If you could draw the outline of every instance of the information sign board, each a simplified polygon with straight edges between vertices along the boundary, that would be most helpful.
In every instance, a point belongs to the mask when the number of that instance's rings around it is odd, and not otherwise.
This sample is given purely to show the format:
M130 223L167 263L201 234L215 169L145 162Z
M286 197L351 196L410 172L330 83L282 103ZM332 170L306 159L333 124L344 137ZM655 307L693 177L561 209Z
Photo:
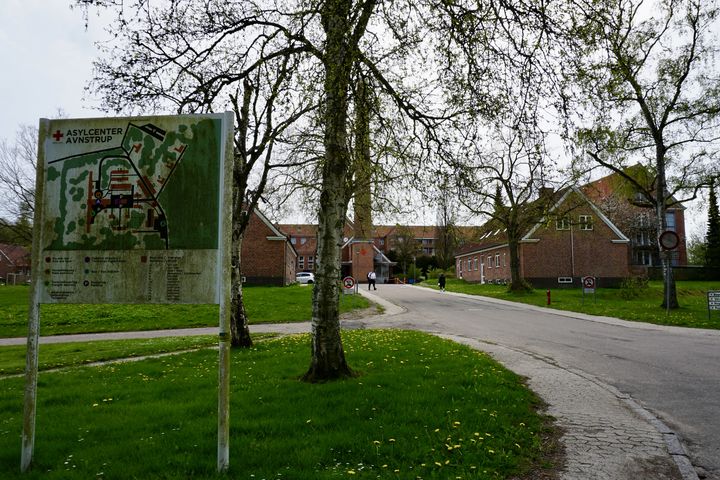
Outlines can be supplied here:
M708 291L707 295L708 301L708 310L720 310L720 291Z
M44 154L40 159L41 193L39 197L42 219L39 232L41 259L39 294L41 303L218 303L220 235L223 176L222 159L224 154L223 115L51 120L42 139Z
M40 319L40 303L199 303L219 305L218 471L226 471L229 462L230 262L230 218L233 135L233 114L228 112L222 114L86 119L40 120L33 241L31 302L28 317L28 331L21 469L24 473L30 468L34 451Z

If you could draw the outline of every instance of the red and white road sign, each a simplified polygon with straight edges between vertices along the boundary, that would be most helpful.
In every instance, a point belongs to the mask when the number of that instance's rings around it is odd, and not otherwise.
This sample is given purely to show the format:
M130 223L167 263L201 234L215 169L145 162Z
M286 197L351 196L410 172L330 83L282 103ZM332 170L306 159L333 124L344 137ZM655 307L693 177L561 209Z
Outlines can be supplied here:
M353 289L355 286L356 282L354 278L350 276L348 276L343 279L343 287L346 289Z

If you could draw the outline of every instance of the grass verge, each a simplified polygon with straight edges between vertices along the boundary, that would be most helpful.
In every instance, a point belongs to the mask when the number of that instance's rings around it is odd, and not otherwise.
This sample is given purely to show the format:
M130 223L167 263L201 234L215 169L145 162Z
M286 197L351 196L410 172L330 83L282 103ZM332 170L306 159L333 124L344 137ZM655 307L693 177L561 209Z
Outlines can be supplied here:
M39 362L39 371L106 361L118 359L129 358L210 347L218 345L218 336L173 337L142 339L114 340L40 345ZM24 373L26 361L26 345L20 346L8 346L0 348L0 376ZM274 335L268 334L255 334L253 340L267 339Z
M218 325L218 308L214 305L67 305L41 305L41 335L153 330L213 326ZM250 324L310 321L311 317L311 287L295 285L286 287L246 287L243 291L248 316ZM27 336L29 286L0 286L0 338ZM364 297L353 295L341 297L341 313L366 308L370 305Z
M656 324L699 328L720 329L720 312L715 311L708 317L707 290L720 290L720 282L676 281L680 309L670 311L669 315L660 306L663 299L663 283L658 281L651 281L646 289L634 293L638 295L634 298L623 298L623 288L598 288L595 295L586 295L584 301L581 289L575 288L571 289L561 288L551 289L551 308L604 316L609 316L634 321L646 322ZM448 279L446 290L456 292L489 297L546 307L547 297L545 289L536 289L531 292L518 294L507 292L507 286L470 283L456 279ZM431 281L422 285L431 288L438 289L436 282Z
M348 362L361 373L357 378L320 385L303 384L297 380L309 362L309 337L305 335L260 342L252 349L232 351L231 433L229 478L277 478L310 479L351 478L497 479L528 475L545 457L542 438L548 430L546 418L534 412L538 401L517 376L499 366L486 355L466 347L417 332L383 331L356 331L343 333ZM0 381L0 468L5 479L216 478L216 428L217 352L203 350L179 355L99 367L80 367L40 375L35 464L29 475L19 474L22 413L22 379L12 378Z

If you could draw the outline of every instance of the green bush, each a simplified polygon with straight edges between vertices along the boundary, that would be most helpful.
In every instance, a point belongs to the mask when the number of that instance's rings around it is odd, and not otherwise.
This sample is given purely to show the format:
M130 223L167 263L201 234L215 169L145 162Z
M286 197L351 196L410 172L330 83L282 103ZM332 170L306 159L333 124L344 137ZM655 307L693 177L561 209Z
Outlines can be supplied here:
M444 270L440 268L432 268L428 270L427 279L437 279L441 273L445 274L446 278L455 278L455 269L453 268L446 269Z
M637 298L646 293L649 287L647 278L643 277L628 277L621 283L620 292L621 299L630 300Z

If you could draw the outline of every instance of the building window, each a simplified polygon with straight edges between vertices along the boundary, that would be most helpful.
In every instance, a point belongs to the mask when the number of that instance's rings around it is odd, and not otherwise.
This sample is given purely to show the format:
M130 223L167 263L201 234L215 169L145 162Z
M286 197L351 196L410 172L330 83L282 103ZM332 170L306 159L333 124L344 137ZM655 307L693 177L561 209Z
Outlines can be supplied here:
M478 269L478 259L476 256L474 259L474 270L477 271Z
M570 228L570 221L569 217L565 216L556 220L556 230L569 230Z
M296 244L296 240L298 240L294 237L291 237L291 242L294 246Z
M385 243L385 242L384 238L380 238L382 239L379 239L379 245L383 246Z
M488 268L492 268L493 267L492 260L492 256L488 256L487 258L487 262Z
M496 268L499 268L500 266L500 257L499 253L495 255L495 262Z
M505 267L507 266L506 259L506 253L503 253L503 266Z
M300 244L302 245L306 245L305 244L307 240L307 238L303 237L300 240Z
M309 256L307 257L308 261L308 268L309 270L313 270L314 268L314 256Z
M675 215L674 211L670 211L665 213L666 219L666 229L670 231L676 231L676 228Z
M636 264L641 265L652 265L652 257L650 252L645 250L641 250L636 252Z
M304 270L304 256L299 256L298 259L298 269L300 270Z
M579 218L579 226L580 230L587 230L585 231L593 230L593 226L592 217L591 215L580 215Z

